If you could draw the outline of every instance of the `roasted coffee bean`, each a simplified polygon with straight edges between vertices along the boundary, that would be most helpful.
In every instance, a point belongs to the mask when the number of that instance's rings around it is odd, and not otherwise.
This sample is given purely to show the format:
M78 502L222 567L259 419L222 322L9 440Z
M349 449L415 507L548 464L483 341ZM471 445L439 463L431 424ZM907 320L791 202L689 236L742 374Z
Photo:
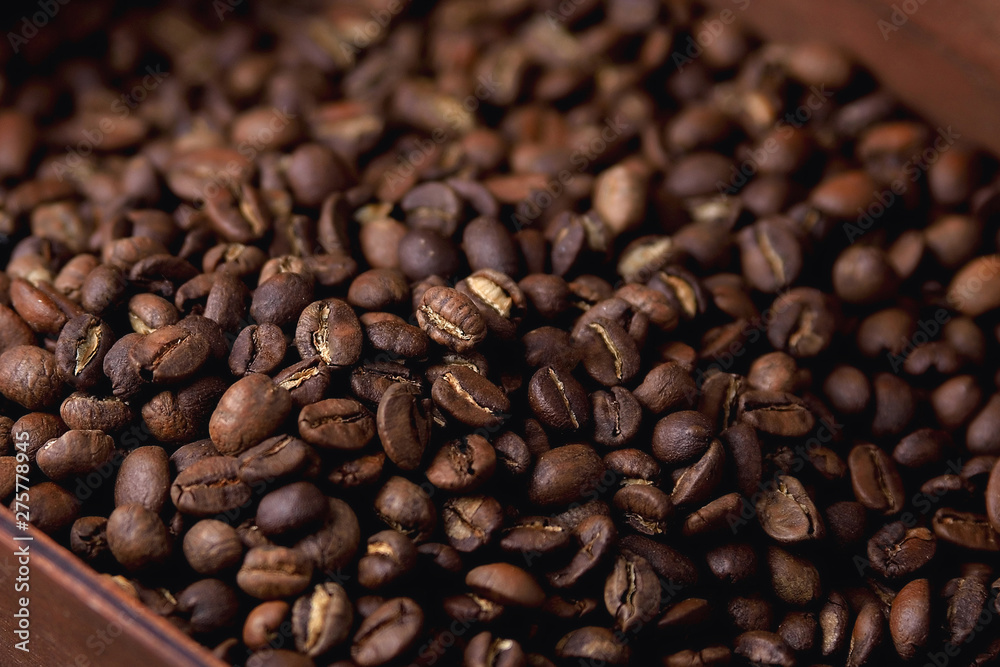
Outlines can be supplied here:
M220 453L228 455L240 454L270 435L284 420L292 409L292 400L289 392L264 375L252 374L237 381L220 398L209 422L209 432L213 442Z
M518 520L516 524L505 530L504 537L499 541L502 549L515 552L545 554L557 551L569 545L572 532L544 517L526 517Z
M737 583L745 580L757 574L758 562L756 553L751 545L743 542L736 542L723 545L710 550L706 554L707 565L713 576L724 583Z
M204 519L194 524L185 535L183 541L183 553L188 563L196 572L206 575L214 575L235 567L243 560L243 545L237 532L232 526L215 519Z
M437 512L427 493L419 486L404 478L396 476L389 479L378 492L374 502L375 513L383 522L413 539L416 544L427 540L437 524Z
M754 630L743 633L734 639L734 652L742 656L752 663L774 665L779 665L783 667L792 667L796 664L795 655L792 650L778 634L761 630Z
M909 660L915 657L917 653L926 643L931 630L931 591L928 579L918 579L910 582L900 590L892 602L889 617L889 626L892 639L898 655L904 660Z
M353 559L360 542L360 528L357 517L347 502L334 498L328 498L328 507L327 518L322 528L301 540L295 545L295 549L306 555L318 571L334 571L343 567Z
M0 357L0 394L30 410L39 410L52 405L58 401L62 392L56 356L44 349L29 345L20 345L7 349Z
M327 299L311 303L301 311L295 333L295 343L303 360L317 355L326 364L337 366L348 366L353 364L360 358L363 342L363 334L360 323L352 308L346 303L338 299Z
M868 542L868 556L873 568L883 576L894 578L911 575L932 560L936 549L936 540L934 534L928 529L923 527L907 528L901 521L884 525Z
M503 509L497 499L487 496L477 495L473 496L462 496L450 499L443 504L441 517L443 530L451 545L462 553L474 551L490 543L502 524L503 520Z
M313 564L307 557L298 551L281 546L260 546L251 549L247 552L236 578L237 583L242 591L255 598L265 600L277 599L293 596L303 592L309 585L313 572Z
M423 627L424 619L424 612L414 600L405 597L387 600L363 620L354 636L351 648L351 656L354 662L361 667L373 667L387 663L409 650L416 641Z
M807 559L793 554L777 547L769 546L767 552L767 561L770 573L772 588L779 599L791 605L803 607L818 599L822 592L822 584L819 572L813 563Z
M187 620L186 629L193 634L201 634L215 632L233 625L239 610L239 603L234 589L217 579L203 579L190 585L178 593L176 612Z
M970 640L980 625L980 618L988 598L987 577L992 570L978 571L965 571L963 576L951 580L945 585L943 593L948 598L947 617L951 643L959 646Z
M677 411L663 418L655 426L652 442L652 452L661 461L670 465L680 464L699 456L707 449L712 439L714 429L710 421L702 413L695 411Z
M75 392L64 400L60 407L60 415L62 419L71 429L84 430L99 430L109 433L117 433L132 421L135 415L127 403L114 396L96 396L80 392Z
M864 606L858 614L851 636L846 664L850 667L859 667L867 662L873 653L882 642L884 630L884 616L882 611L875 603L869 603Z
M218 377L208 376L195 381L190 385L174 391L166 390L155 395L141 409L143 419L151 434L160 441L171 443L187 441L206 434L211 415L211 410L226 390L227 384Z
M172 540L164 523L154 512L140 505L133 503L118 506L110 515L106 529L108 545L113 556L122 566L131 571L141 570L164 563L170 556L172 549Z
M170 490L171 499L177 509L186 514L201 517L210 516L248 505L251 498L251 488L239 478L239 461L233 457L223 456L209 456L199 460L183 470L174 480Z
M604 590L604 601L609 614L615 619L616 626L624 632L628 632L637 626L649 623L659 610L661 597L661 589L658 576L646 559L632 553L624 553L617 558L613 569L606 580Z
M254 292L249 311L255 322L274 324L283 328L295 322L313 298L314 286L311 279L294 272L281 272L263 281Z
M488 329L501 339L511 340L516 337L518 328L525 314L526 302L524 293L514 280L507 273L485 268L477 271L458 283L456 289L470 298L477 307ZM508 273L515 273L516 269Z
M563 569L549 573L547 577L550 584L557 588L573 587L581 578L590 572L608 557L617 539L617 531L613 522L609 516L595 515L582 520L573 530L573 534L580 547L572 559Z
M851 450L848 460L853 488L857 500L870 509L889 515L899 512L905 502L903 484L893 461L883 450L872 444L863 443L857 445Z
M391 585L413 570L417 563L418 554L415 546L409 538L395 530L385 530L368 537L367 550L358 563L358 581L364 587L371 590L377 590Z
M416 311L418 323L432 340L457 352L468 352L486 337L486 325L476 305L469 297L454 289L445 287L432 287L423 293Z
M535 415L546 425L559 430L577 430L587 425L590 419L589 400L581 384L571 375L565 371L559 370L547 365L535 372L530 381L528 389L529 402Z
M356 401L347 398L339 399L333 398L306 405L299 414L298 420L299 432L303 440L319 448L349 451L361 449L374 437L376 429L375 419L368 409Z
M295 482L268 493L260 500L256 515L256 524L261 533L268 537L300 532L321 523L326 517L329 507L325 495L314 485L308 482Z
M787 393L752 390L743 393L739 400L740 415L745 422L764 432L779 436L800 437L809 433L815 425L815 417L805 404L795 396Z
M84 313L81 307L66 297L47 282L39 282L35 284L16 277L10 284L10 305L31 328L34 332L49 335L58 335L60 331L67 321Z
M532 502L542 505L566 505L597 489L605 473L604 464L592 447L582 444L570 444L550 450L539 456L530 481L529 494Z
M353 609L347 594L339 584L332 582L325 582L314 587L312 591L296 600L292 609L292 626L297 651L313 657L321 655L346 641L353 623Z
M759 595L754 594L747 596L736 596L729 600L726 611L735 628L746 632L766 630L774 625L774 612L773 603Z
M756 506L759 522L766 533L778 542L790 543L813 539L822 539L825 533L824 523L814 503L802 485L796 478L785 475L776 475L774 479L760 494Z
M701 503L708 499L722 479L725 454L720 442L716 439L709 444L708 448L701 458L683 471L677 479L671 494L671 500L674 505L687 505Z
M178 383L191 378L207 361L210 351L208 342L198 334L194 334L176 325L161 327L150 334L144 336L131 347L128 358L136 367L141 378L147 382L164 383Z
M58 533L70 527L79 516L81 501L71 492L53 482L43 482L29 487L28 494L32 501L30 516L30 523L41 531L51 535ZM12 513L20 511L16 499L9 507Z
M347 301L350 305L370 311L393 310L408 302L410 298L410 286L405 277L399 270L394 268L385 267L371 269L360 274L352 281L347 294Z
M668 545L640 535L627 535L620 540L620 547L624 550L629 550L645 558L662 578L683 586L694 585L698 580L698 570L690 558Z
M95 516L80 517L74 522L70 532L70 547L73 553L85 561L92 564L98 564L111 553L107 541L107 518Z
M114 334L108 325L92 315L84 314L69 320L60 332L55 351L57 364L62 378L76 388L84 390L94 387L103 379L102 372L104 358L114 342Z
M559 640L555 647L556 655L565 659L575 659L612 665L625 665L629 664L631 653L629 646L619 641L613 631L604 627L587 626L569 632Z
M501 562L478 566L466 573L465 582L476 594L501 605L512 606L539 607L545 599L545 593L534 578L524 570L511 564Z
M285 355L286 341L280 328L273 324L251 325L242 329L234 342L228 358L229 368L235 376L240 377L251 373L270 374L279 367Z
M497 453L484 437L473 434L446 443L436 454L426 470L427 479L438 488L457 493L473 491L491 478L496 468Z
M658 414L684 406L691 406L697 394L694 382L682 365L676 362L670 361L654 367L645 377L640 385L633 392L636 399L652 414Z
M995 552L1000 550L1000 541L986 516L978 514L946 508L942 508L936 511L932 519L932 529L938 538L967 549Z
M803 265L801 248L799 242L791 232L788 225L783 220L766 218L742 230L737 236L741 252L741 262L744 275L753 287L764 292L776 292L782 288L795 282Z
M664 667L715 667L729 664L731 657L731 650L723 646L711 646L697 651L688 649L665 656L663 662Z
M576 339L577 344L581 347L584 366L591 377L608 387L629 382L638 372L640 367L639 350L635 340L616 322L603 318L595 318L579 335Z
M310 468L316 464L318 458L313 450L301 440L287 435L278 435L268 439L243 452L238 458L239 464L238 477L247 484L254 485L260 482L281 481L299 474L307 474Z
M39 469L53 481L62 481L75 476L84 476L108 464L114 455L115 449L114 440L102 431L90 430L72 430L54 439L49 441L38 450L36 459Z
M137 503L156 513L160 513L169 497L171 479L168 456L163 448L156 446L143 446L130 451L121 462L115 484L115 505L121 505L131 503Z
M464 652L464 663L470 667L526 667L528 663L523 648L516 640L493 636L488 630L478 634L470 640Z
M320 357L315 356L296 363L282 370L274 376L274 383L289 393L293 406L301 408L321 400L326 393L331 382L332 367L323 362Z
M462 366L453 366L434 382L430 393L436 406L460 422L469 426L490 428L500 426L510 410L510 402L500 388L478 373Z
M267 648L278 637L283 625L287 628L288 620L291 608L287 602L277 600L262 603L253 608L247 616L242 629L242 641L250 650L259 650Z

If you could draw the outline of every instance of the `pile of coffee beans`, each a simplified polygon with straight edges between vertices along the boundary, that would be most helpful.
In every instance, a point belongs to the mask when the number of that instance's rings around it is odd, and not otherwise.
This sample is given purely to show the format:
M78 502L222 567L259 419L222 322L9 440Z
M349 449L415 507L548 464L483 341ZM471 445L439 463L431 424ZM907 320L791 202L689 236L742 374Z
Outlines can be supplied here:
M0 115L0 500L229 664L259 667L715 665L989 665L1000 659L1000 371L1000 196L996 161L967 143L960 127L926 124L903 108L863 70L829 46L760 43L739 28L739 2L720 13L683 0L529 0L181 2L137 9L101 0L86 3L88 22L53 22L6 58Z

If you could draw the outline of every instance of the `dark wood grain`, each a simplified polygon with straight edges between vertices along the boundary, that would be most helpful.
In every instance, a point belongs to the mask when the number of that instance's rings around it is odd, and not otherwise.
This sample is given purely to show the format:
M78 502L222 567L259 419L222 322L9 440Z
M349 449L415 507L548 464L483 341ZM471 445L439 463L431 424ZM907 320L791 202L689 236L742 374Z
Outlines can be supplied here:
M0 665L16 665L26 667L221 667L223 663L163 619L154 615L108 582L47 536L32 528L26 533L16 529L13 517L7 508L0 507L0 656ZM13 614L17 608L17 597L30 596L31 636L28 653L14 649ZM30 547L30 593L16 593L14 587L18 564L13 552L25 543ZM27 534L35 538L29 542L16 542L13 537Z
M708 0L717 7L730 9L755 31L769 38L783 41L822 40L839 45L868 67L904 102L940 126L952 125L963 139L1000 153L1000 133L995 129L1000 111L1000 11L992 0L851 0L808 2L801 0L728 0ZM909 15L904 8L918 8ZM894 6L901 10L894 17Z

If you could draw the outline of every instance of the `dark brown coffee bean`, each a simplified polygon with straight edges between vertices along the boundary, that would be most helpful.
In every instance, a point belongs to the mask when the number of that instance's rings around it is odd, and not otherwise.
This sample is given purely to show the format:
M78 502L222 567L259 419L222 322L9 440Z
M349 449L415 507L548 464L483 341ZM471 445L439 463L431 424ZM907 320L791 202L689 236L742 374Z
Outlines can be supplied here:
M884 525L868 542L868 557L872 567L882 575L891 578L895 578L910 575L931 561L936 549L936 540L934 534L926 528L918 527L907 529L901 521Z
M580 444L571 444L548 451L539 457L532 475L528 494L534 503L541 505L565 505L577 500L598 487L605 472L604 464L591 446Z
M52 482L43 482L29 487L28 493L31 500L30 523L43 532L52 535L69 528L79 516L81 501L71 492ZM16 500L9 506L11 512L22 511L17 505Z
M950 642L954 645L961 645L972 639L977 627L981 627L980 619L989 595L987 584L988 577L992 575L992 570L988 568L981 570L964 571L963 576L950 580L944 587L943 594L949 598L947 608L948 629L950 633Z
M758 561L756 553L751 545L740 542L723 545L710 550L706 554L706 561L709 569L714 577L724 583L738 583L756 575L758 567Z
M368 538L367 550L358 563L358 582L368 590L377 590L391 585L412 571L416 565L418 556L417 549L409 538L395 530L383 530Z
M568 332L549 326L543 326L528 332L521 339L525 347L525 360L529 366L536 368L547 365L570 372L576 367L580 360L580 353L574 344L572 338Z
M354 637L354 642L351 648L351 656L355 663L361 667L375 667L391 661L409 650L417 640L423 627L424 613L418 604L410 598L395 598L386 601L363 620Z
M604 602L609 614L615 619L615 625L625 633L638 626L648 624L658 612L660 607L661 591L659 578L646 559L631 552L620 555L616 560L614 567L606 580L604 590Z
M899 512L903 507L905 493L902 481L892 459L880 448L872 444L864 443L856 445L851 451L848 460L853 488L857 500L870 509L889 515Z
M205 519L195 523L185 535L183 542L183 553L188 563L196 572L206 575L213 575L234 568L243 560L243 545L236 530L231 526L221 521L213 519Z
M666 532L668 522L674 511L674 506L669 496L659 488L645 484L631 484L623 487L615 493L612 502L615 508L622 512L624 520L630 527L639 532L648 535L658 535Z
M10 437L16 445L16 451L25 453L31 461L35 460L38 451L49 441L59 437L68 431L67 426L58 416L39 412L30 412L11 424Z
M472 552L490 543L503 522L503 509L496 499L488 496L477 495L452 498L445 502L442 509L442 526L450 544L460 552Z
M124 567L131 571L141 570L164 563L170 556L172 549L172 541L166 526L154 512L138 504L125 504L117 507L110 515L107 526L107 535L108 545L114 558Z
M188 441L206 434L212 408L227 389L226 383L218 377L208 376L195 381L190 385L174 391L167 390L155 395L142 408L143 419L151 434L160 441L172 443Z
M731 659L731 652L729 648L722 646L711 646L697 651L688 649L667 655L663 659L663 667L712 667L728 665Z
M539 607L545 599L545 593L532 576L524 570L511 564L501 562L478 566L466 573L465 582L476 594L501 605L512 606Z
M288 415L292 407L292 400L289 392L264 375L252 374L236 381L220 398L209 422L209 432L213 442L220 453L228 455L238 455L272 434Z
M594 440L600 444L611 448L624 446L630 443L638 434L642 418L642 408L630 391L619 385L606 391L600 390L591 394L591 400L594 423Z
M62 385L55 356L47 350L30 345L21 345L10 348L0 355L0 394L30 410L39 410L52 405L58 401L62 392Z
M876 604L868 603L861 609L852 631L846 664L850 667L859 667L865 664L882 642L884 631L884 616L882 611Z
M35 334L18 314L4 304L0 304L0 332L4 334L0 338L0 354L11 348L21 345L33 345L35 341Z
M828 297L816 289L802 287L792 289L777 298L771 308L768 329L768 338L774 347L787 352L797 358L812 357L829 347L835 327L835 317Z
M742 393L739 400L739 409L742 420L761 431L775 435L790 437L800 437L809 433L815 425L815 417L805 404L797 397L787 393L753 390Z
M796 281L803 265L802 250L799 242L789 229L790 224L780 219L765 219L741 230L737 236L741 252L741 263L743 272L751 286L763 292L773 293Z
M483 376L468 368L455 365L434 382L431 393L435 405L460 422L470 426L487 428L499 426L510 411L510 402L500 389Z
M416 310L418 323L432 340L457 352L466 352L472 350L486 335L486 325L476 305L470 298L454 289L445 287L430 287L422 296Z
M774 606L770 601L757 594L745 596L735 596L728 601L726 611L732 623L736 629L747 632L758 631L764 631L774 626Z
M727 455L733 460L736 480L737 488L744 496L751 497L756 493L762 478L762 457L760 443L754 428L747 424L739 423L723 431L721 438L726 447Z
M114 334L108 325L92 315L84 314L69 320L60 333L56 346L56 360L62 378L77 389L90 389L103 379L102 371L104 358L114 342Z
M700 459L684 470L676 480L674 487L671 493L671 501L678 506L683 505L698 504L707 500L718 485L722 479L725 462L725 455L721 444L718 439L713 439Z
M210 456L201 459L186 468L175 478L170 490L171 499L177 509L186 514L201 517L214 515L248 505L251 498L251 488L239 478L239 461L233 457L223 456Z
M306 405L299 414L298 420L299 432L303 440L322 449L353 451L363 448L375 434L376 428L374 416L362 405L351 399L341 399L333 398Z
M771 632L759 630L747 631L735 638L734 652L742 656L752 663L774 665L779 665L783 667L792 667L796 664L795 655L792 650L779 635Z
M522 517L515 524L504 531L504 535L500 542L500 547L506 551L527 554L546 554L558 551L569 545L572 537L571 532L565 528L544 517Z
M528 663L524 651L518 641L501 637L495 637L490 631L483 631L472 638L464 652L464 664L470 667L527 667Z
M236 338L228 358L229 368L235 376L239 377L252 373L269 374L275 371L280 365L285 355L286 345L284 336L280 328L273 324L262 324L245 327Z
M113 439L102 431L91 430L87 431L72 430L48 442L37 451L36 459L39 469L53 481L62 481L75 476L84 476L105 466L111 461L115 451L115 444Z
M84 313L81 307L59 292L49 282L41 282L34 284L19 278L10 281L10 304L20 317L37 333L49 335L57 335L68 320Z
M620 549L631 551L641 556L647 560L660 577L683 586L694 585L698 580L698 569L690 558L670 546L641 535L627 535L620 540Z
M456 493L470 492L479 487L493 475L496 467L497 453L487 440L480 435L472 434L448 442L437 452L426 471L427 478L435 487Z
M109 433L115 433L120 431L135 417L128 404L115 396L95 396L81 392L75 392L64 400L60 407L60 415L65 423L72 429L83 430L99 430Z
M217 579L203 579L188 586L177 594L177 613L186 620L185 629L194 634L202 634L216 632L233 625L239 611L239 603L235 591L225 583Z
M396 465L405 470L415 469L419 465L430 437L431 429L431 420L420 400L418 391L409 384L393 384L383 395L377 411L376 422L380 440L387 455Z
M589 401L585 391L578 381L569 373L547 366L536 371L529 382L528 397L531 408L540 421L553 428L560 430L576 430L588 424L590 419Z
M1000 283L997 279L1000 274L997 269L1000 258L995 255L985 255L971 260L955 273L948 288L947 298L949 303L964 315L975 317L994 309L1000 304Z
M638 372L640 367L639 350L635 340L616 322L603 318L595 318L576 338L577 344L581 347L584 366L589 374L597 381L609 387L629 382Z
M239 478L251 486L259 482L280 481L305 473L317 462L318 458L315 452L301 440L287 435L280 435L267 439L239 455Z
M328 498L329 507L326 521L320 530L302 539L295 545L295 549L306 555L318 571L329 572L345 567L353 558L359 545L360 537L360 528L357 517L349 505L344 501L334 498Z
M712 423L702 413L695 411L677 411L658 421L653 432L652 445L652 452L659 460L671 465L684 463L704 453L712 439L714 430Z
M434 275L449 278L456 274L460 267L460 255L457 246L449 239L434 231L425 229L412 229L400 239L398 249L400 269L412 283Z
M419 486L401 477L396 476L389 479L378 493L374 501L375 514L386 524L411 538L417 544L426 541L433 532L437 522L437 512L428 494Z
M99 563L111 554L107 542L107 535L106 530L108 521L106 517L89 516L79 518L74 522L70 532L70 547L73 553L88 563L95 564Z
M946 508L942 508L937 511L932 519L932 529L938 538L967 549L995 552L1000 550L1000 541L986 516L978 514Z
M794 477L783 475L776 475L773 481L760 493L756 508L760 524L766 533L778 542L790 543L813 539L822 539L825 533L824 523L812 500L800 482Z
M925 428L917 430L902 438L893 450L892 458L898 464L911 468L917 468L941 462L946 451L952 447L952 440L946 431Z
M326 582L315 586L310 592L296 600L292 609L292 627L297 650L311 657L316 657L345 642L349 636L354 616L353 609L347 594L339 584L332 582Z
M556 655L564 659L578 659L588 663L616 665L628 665L631 657L631 651L628 645L618 641L614 632L607 628L592 626L587 626L571 631L560 639L556 645Z
M608 557L617 539L617 531L613 522L609 516L594 515L583 520L572 531L580 548L565 567L547 575L549 583L556 588L565 588L574 586L583 576L590 572Z
M295 482L268 493L260 500L256 515L256 524L261 533L268 537L297 533L316 526L325 520L329 508L326 496L314 485L309 482Z
M313 300L314 286L312 280L297 273L281 272L262 282L254 292L249 311L254 320L259 323L271 323L283 328L295 322L306 307Z
M997 428L1000 423L1000 394L993 394L979 412L970 422L966 434L966 446L971 453L979 455L1000 455L1000 439Z
M822 592L822 584L819 572L810 560L793 554L777 547L769 546L767 552L767 559L771 580L771 586L778 598L791 605L803 607L818 599Z
M121 505L131 503L137 503L156 513L160 513L169 497L170 485L170 476L169 461L165 450L157 446L145 446L134 449L125 456L119 468L115 484L115 505Z
M911 660L926 643L931 630L931 593L928 579L918 579L910 582L903 587L892 601L889 617L889 626L892 639L898 655L904 660Z
M658 414L684 406L690 406L696 398L697 390L691 377L681 364L671 361L655 366L646 376L640 385L632 392L637 400L651 413Z
M178 383L191 378L207 361L210 351L208 342L200 336L175 325L160 328L145 336L133 345L128 357L138 370L140 377L147 382L164 383Z
M140 375L138 367L130 361L131 349L142 339L142 335L133 332L124 336L116 341L104 358L103 369L105 374L111 382L114 395L125 400L133 396L143 388L145 381Z
M348 366L353 364L360 358L363 342L363 334L360 323L352 308L346 303L338 299L328 299L312 303L301 311L296 329L295 340L299 352L304 360L317 355L327 364L338 366Z
M303 592L309 585L313 572L313 564L306 556L295 550L278 546L259 546L249 550L236 577L237 584L243 592L258 599L267 600L290 597Z

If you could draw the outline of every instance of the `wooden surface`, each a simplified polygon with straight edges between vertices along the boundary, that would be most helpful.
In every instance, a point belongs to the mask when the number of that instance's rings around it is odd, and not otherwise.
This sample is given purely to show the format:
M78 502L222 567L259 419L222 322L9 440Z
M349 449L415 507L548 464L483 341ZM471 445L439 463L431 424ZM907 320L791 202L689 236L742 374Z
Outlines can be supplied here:
M1000 6L995 0L825 0L817 2L805 0L709 0L709 4L733 11L741 20L763 36L783 41L822 40L839 45L870 69L908 105L939 125L951 125L962 137L1000 154Z
M112 584L102 581L95 572L45 535L32 528L26 533L16 529L12 515L6 507L0 507L0 654L0 665L27 667L220 667L224 664L168 623L128 598ZM13 634L17 599L22 596L30 597L30 654L13 648L18 638ZM29 593L15 592L14 587L19 566L14 551L26 544L30 546L30 589ZM35 538L29 542L17 542L12 538L27 534Z

